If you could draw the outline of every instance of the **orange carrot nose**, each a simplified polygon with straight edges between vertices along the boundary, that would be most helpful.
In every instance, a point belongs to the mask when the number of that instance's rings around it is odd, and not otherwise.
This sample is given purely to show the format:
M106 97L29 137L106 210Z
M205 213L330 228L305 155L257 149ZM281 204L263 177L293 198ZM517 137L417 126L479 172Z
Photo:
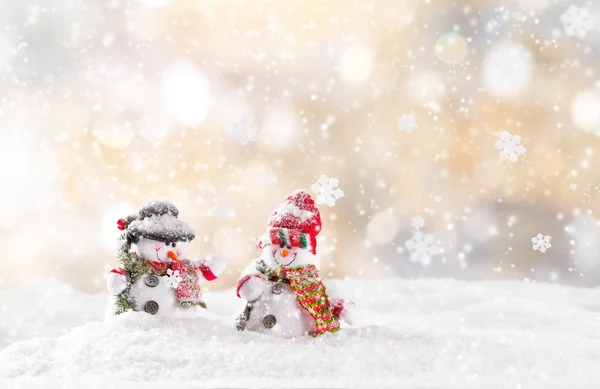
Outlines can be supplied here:
M167 254L168 257L174 261L179 261L176 254L172 251L169 251Z
M288 256L289 252L287 249L282 249L281 252L282 257L284 257L284 258Z

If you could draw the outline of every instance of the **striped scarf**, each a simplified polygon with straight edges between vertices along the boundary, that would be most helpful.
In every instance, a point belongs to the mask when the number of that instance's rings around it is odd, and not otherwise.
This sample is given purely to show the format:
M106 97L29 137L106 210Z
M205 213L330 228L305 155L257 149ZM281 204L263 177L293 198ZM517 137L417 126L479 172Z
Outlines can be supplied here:
M292 268L279 265L277 269L269 271L266 275L271 279L279 279L289 283L295 293L298 303L315 319L316 330L313 336L316 337L326 332L337 332L340 328L340 324L337 318L333 315L332 308L327 295L326 290L319 276L318 271L314 265L303 266Z

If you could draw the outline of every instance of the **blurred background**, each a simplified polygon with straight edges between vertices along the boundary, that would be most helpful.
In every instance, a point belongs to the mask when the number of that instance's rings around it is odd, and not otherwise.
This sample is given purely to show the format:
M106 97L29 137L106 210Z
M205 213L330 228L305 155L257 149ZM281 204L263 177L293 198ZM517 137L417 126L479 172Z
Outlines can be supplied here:
M228 259L229 271L217 281L203 287L211 290L233 287L241 269L259 254L253 240L265 231L269 214L296 188L310 188L323 175L337 179L345 195L332 206L320 205L324 225L318 248L324 277L450 277L460 279L513 279L587 286L600 285L600 244L598 215L600 211L600 4L595 1L518 0L507 1L382 0L364 1L52 0L0 0L0 248L0 289L53 277L83 291L104 292L103 274L116 265L117 220L135 211L146 198L166 197L180 208L180 217L198 232L192 245L193 259L212 251ZM525 149L516 162L502 160L496 145L504 131L518 136ZM532 240L539 233L552 238L546 251L534 250Z

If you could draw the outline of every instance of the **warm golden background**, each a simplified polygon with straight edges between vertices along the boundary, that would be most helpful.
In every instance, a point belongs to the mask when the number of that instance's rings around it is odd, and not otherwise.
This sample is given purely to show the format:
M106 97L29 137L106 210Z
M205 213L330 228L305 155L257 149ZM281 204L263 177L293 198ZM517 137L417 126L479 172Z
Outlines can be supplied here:
M212 251L227 258L230 271L209 288L233 287L240 269L258 254L252 239L264 231L269 213L295 188L309 188L323 174L338 178L345 195L334 207L320 206L325 226L319 244L323 273L330 277L451 277L465 279L523 279L591 286L600 284L599 196L600 60L599 4L590 1L574 3L589 10L594 24L583 38L567 35L560 19L572 2L543 0L483 1L305 1L60 0L49 2L10 0L0 4L0 288L53 277L83 290L103 291L103 273L115 265L116 221L150 197L167 197L180 208L181 218L197 230L193 257ZM425 233L433 234L440 251L428 266L410 262L405 242L412 236L411 218L423 216ZM527 151L516 163L502 162L494 145L504 130L521 136ZM257 128L257 139L245 145L233 135L243 122ZM552 236L552 247L544 254L532 250L531 238L538 233ZM398 118L414 114L418 127L413 133L400 132Z

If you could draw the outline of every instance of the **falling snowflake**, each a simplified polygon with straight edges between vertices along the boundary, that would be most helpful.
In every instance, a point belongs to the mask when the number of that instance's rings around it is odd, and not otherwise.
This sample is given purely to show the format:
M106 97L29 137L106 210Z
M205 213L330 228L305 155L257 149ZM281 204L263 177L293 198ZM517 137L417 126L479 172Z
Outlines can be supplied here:
M163 276L162 278L165 282L167 286L172 288L175 290L182 281L183 280L180 274L179 270L177 270L173 271L172 269L168 269L167 271L167 275Z
M500 151L500 157L502 161L507 160L507 159L514 163L518 160L518 156L522 155L526 152L526 148L522 145L520 145L521 137L518 135L514 135L514 136L507 132L503 132L501 136L501 140L499 140L495 143L495 147Z
M433 234L425 234L418 229L411 238L405 242L405 247L409 250L410 254L409 260L414 263L419 263L423 266L430 266L432 259L432 257L439 253L439 248L435 244L435 240Z
M425 219L421 216L416 216L411 219L411 226L417 230L421 229L425 224Z
M575 36L580 39L584 39L589 31L593 29L594 25L591 15L588 9L579 7L571 4L565 13L560 16L560 20L563 24L566 36Z
M317 204L326 204L331 207L335 205L336 201L344 196L344 192L338 188L339 182L337 178L330 178L325 175L321 175L317 183L314 184L310 187L317 196L316 200Z
M533 247L532 247L534 251L540 251L544 254L548 248L551 248L551 242L550 244L551 236L538 233L537 236L536 236L531 239L532 241Z
M406 115L405 113L398 121L400 131L402 131L408 133L412 133L417 127L417 121L415 116L411 115Z
M440 203L442 200L442 196L440 195L436 195L434 196L434 200L436 203Z
M232 128L228 132L231 139L236 141L245 146L246 145L251 142L255 142L257 139L257 127L254 123L247 121L245 118L233 124Z
M570 190L574 191L577 190L577 184L575 183L571 183L569 187L570 189Z

